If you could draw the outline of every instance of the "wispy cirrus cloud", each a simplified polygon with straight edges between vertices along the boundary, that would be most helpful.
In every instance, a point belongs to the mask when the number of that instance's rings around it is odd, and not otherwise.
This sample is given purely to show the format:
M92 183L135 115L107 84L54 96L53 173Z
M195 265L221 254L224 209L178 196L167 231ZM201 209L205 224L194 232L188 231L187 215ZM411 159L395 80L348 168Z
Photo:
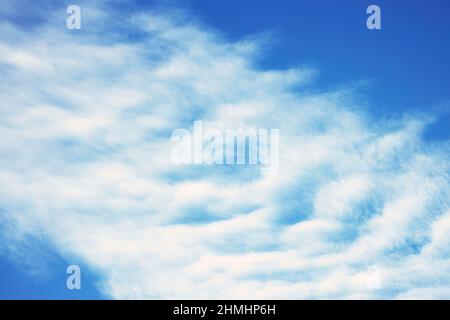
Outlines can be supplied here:
M429 121L413 117L385 120L373 120L350 88L313 94L302 88L310 85L315 72L307 68L284 70L262 70L254 63L258 50L258 41L230 42L178 12L150 12L117 16L120 12L84 5L83 14L97 18L77 33L64 29L63 18L49 12L49 20L28 30L9 22L0 24L0 69L4 80L0 84L0 181L0 202L5 242L16 251L26 250L20 239L44 232L46 237L63 255L82 260L105 276L100 288L107 297L120 298L383 298L449 297L449 190L449 161L448 140L437 146L423 141L422 131ZM171 132L177 128L189 128L197 118L212 122L224 128L280 128L280 166L278 176L263 176L250 166L177 166L170 162ZM376 288L370 288L371 266L376 266L382 284Z

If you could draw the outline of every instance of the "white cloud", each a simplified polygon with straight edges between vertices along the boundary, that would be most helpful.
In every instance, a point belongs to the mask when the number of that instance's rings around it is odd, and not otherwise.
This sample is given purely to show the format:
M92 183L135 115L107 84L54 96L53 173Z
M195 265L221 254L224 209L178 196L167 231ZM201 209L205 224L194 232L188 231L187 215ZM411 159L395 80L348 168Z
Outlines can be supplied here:
M448 241L449 155L445 150L431 149L421 138L421 130L425 123L417 119L377 121L364 114L349 93L340 91L316 94L297 92L292 85L306 85L315 73L307 69L269 71L256 68L253 62L257 50L252 42L229 43L205 28L176 14L150 14L127 18L130 29L141 32L138 39L128 40L111 30L114 14L96 14L98 8L91 10L96 19L95 30L85 30L82 36L74 36L52 20L28 33L6 22L0 27L10 33L0 39L2 55L0 66L5 76L0 86L0 201L8 246L24 251L19 238L44 231L48 239L63 255L80 259L103 274L102 290L106 296L121 298L383 298L448 297L450 254ZM171 131L180 127L190 127L195 119L210 121L220 127L280 128L280 173L275 176L261 176L250 168L177 166L170 163ZM369 267L374 265L381 270L381 289L368 288Z

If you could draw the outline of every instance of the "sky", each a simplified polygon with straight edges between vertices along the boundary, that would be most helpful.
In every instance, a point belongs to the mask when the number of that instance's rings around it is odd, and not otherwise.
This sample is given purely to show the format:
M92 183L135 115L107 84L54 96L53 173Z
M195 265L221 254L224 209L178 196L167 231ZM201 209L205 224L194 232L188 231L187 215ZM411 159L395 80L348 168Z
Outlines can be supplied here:
M5 0L0 6L0 295L0 299L167 299L182 298L359 299L450 298L450 160L450 25L448 1L245 1L49 1ZM171 133L178 128L190 128L197 119L219 127L280 129L279 172L266 177L250 166L178 165L171 162ZM77 3L81 8L81 30L66 29L66 6ZM66 267L73 264L80 265L82 290L66 289ZM366 7L376 3L381 9L381 30L366 29Z

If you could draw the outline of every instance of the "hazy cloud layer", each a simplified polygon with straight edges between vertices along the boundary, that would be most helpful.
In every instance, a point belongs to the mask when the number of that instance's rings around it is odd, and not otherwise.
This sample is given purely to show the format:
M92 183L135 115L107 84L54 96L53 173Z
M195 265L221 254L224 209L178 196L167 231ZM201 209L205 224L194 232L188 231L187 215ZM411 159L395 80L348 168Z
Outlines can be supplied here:
M0 23L0 208L4 250L21 259L27 256L26 237L42 237L72 261L83 261L104 276L100 289L107 297L120 298L450 298L450 222L449 143L431 144L421 139L422 131L430 119L408 117L376 121L364 112L365 106L349 87L329 92L311 93L316 72L307 68L284 70L261 70L255 62L259 53L258 45L271 39L259 39L231 42L177 12L145 13L116 17L120 13L84 6L82 31L65 30L65 16L49 14L48 22L28 29L6 22ZM222 128L280 128L280 171L276 176L261 176L259 170L248 166L176 166L170 160L172 130L191 127L194 120L204 120Z

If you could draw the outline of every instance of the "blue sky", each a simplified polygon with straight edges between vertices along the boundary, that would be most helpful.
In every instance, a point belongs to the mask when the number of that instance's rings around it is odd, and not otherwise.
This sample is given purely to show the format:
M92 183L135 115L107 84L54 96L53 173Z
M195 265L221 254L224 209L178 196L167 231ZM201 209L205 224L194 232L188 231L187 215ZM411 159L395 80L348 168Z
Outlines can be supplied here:
M371 83L365 92L372 98L371 102L384 111L430 108L446 99L448 89L450 64L448 60L450 45L448 41L450 29L450 23L447 17L450 7L449 1L435 1L431 3L424 1L380 1L376 2L382 9L382 32L373 32L365 28L364 10L374 1L326 1L261 1L257 3L250 1L222 1L218 2L202 1L192 3L193 10L205 21L233 39L269 30L276 32L278 42L266 57L260 62L263 68L285 68L295 65L309 64L319 68L321 72L319 83L322 87L336 86L342 83L370 79Z
M449 176L450 22L448 1L192 1L118 1L78 2L82 9L82 30L65 30L65 7L73 2L8 0L0 8L0 73L5 80L0 87L2 147L0 151L0 231L0 298L62 299L202 297L200 293L217 298L369 298L450 297L450 246ZM245 168L173 167L167 157L172 129L189 127L196 118L226 126L238 125L281 129L283 141L279 176L268 178L256 176ZM82 266L82 291L65 289L65 267L72 263ZM374 3L382 8L382 30L366 29L367 5ZM375 290L366 284L374 272L382 283Z

